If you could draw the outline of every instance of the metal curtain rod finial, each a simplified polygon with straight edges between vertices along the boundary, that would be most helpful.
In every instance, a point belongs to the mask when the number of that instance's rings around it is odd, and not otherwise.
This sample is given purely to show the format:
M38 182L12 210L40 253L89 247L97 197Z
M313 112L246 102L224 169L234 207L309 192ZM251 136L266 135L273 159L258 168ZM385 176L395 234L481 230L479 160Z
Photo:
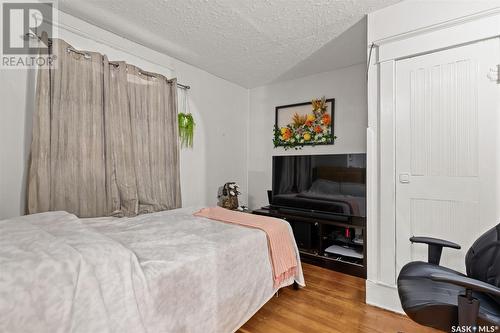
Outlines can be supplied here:
M188 90L192 88L188 85L182 85L184 84L177 83L177 87L181 89ZM173 80L168 80L169 83L173 82L171 81Z
M86 59L90 59L90 55L87 53L83 51L79 51L68 47L66 51L68 52L72 52L83 55ZM41 37L40 37L35 34L31 32L28 32L22 37L27 38L41 40ZM177 83L177 87L181 89L188 90L192 88L188 85ZM118 66L117 63L113 62L110 61L109 63L114 66ZM49 41L49 47L52 43L52 41L49 37L48 43ZM149 73L141 71L141 74L146 75Z
M191 87L189 85L185 85L178 83L177 82L177 86L182 89L189 90Z

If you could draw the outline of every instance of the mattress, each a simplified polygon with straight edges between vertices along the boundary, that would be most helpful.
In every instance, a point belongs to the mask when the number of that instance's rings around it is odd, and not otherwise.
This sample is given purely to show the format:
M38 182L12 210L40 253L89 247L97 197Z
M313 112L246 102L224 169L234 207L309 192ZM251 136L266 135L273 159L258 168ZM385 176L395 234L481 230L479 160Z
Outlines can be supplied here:
M0 331L6 332L234 332L275 294L266 236L263 231L191 216L197 208L187 208L138 216L133 218L103 218L81 219L64 212L49 212L0 221ZM282 287L296 282L300 285L305 285L298 252L295 246L299 266L295 277L283 282Z

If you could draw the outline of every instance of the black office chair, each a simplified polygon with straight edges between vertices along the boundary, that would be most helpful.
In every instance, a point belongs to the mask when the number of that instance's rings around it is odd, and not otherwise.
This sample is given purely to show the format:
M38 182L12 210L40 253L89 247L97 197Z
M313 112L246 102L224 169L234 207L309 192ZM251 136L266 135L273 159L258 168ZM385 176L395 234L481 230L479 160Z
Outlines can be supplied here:
M451 331L452 326L500 326L500 223L497 226L489 230L476 240L467 253L465 260L467 276L458 272L439 265L441 255L443 247L461 249L458 244L438 239L425 237L413 237L409 239L413 243L423 243L428 245L428 262L417 261L406 264L402 269L398 278L398 291L402 306L406 314L413 320L423 325L446 331Z

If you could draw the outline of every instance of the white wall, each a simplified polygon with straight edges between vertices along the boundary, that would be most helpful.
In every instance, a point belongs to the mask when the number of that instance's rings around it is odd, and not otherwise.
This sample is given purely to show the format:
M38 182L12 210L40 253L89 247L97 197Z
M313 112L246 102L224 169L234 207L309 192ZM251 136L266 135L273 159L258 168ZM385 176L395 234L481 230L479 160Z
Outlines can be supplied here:
M268 204L266 191L271 189L272 173L272 155L278 155L356 153L366 153L366 138L367 116L366 93L366 65L362 63L356 65L332 71L256 88L250 90L249 132L248 145L248 172L249 204L250 208L258 208ZM274 149L272 141L276 106L291 104L309 101L313 98L322 96L329 98L335 98L335 113L334 126L335 134L338 138L333 145L311 147L307 146L300 150L290 150L286 151L282 148Z
M69 15L59 12L59 37L64 39L78 49L86 49L107 54L110 60L123 60L149 71L161 73L169 77L177 76L178 82L190 85L189 97L190 107L196 122L194 150L184 149L181 153L181 177L183 206L215 204L218 186L229 180L233 180L243 184L247 184L246 162L247 155L246 145L248 110L248 90L204 71L101 29ZM32 117L34 108L35 74L33 70L5 69L0 72L0 219L24 213L27 160L30 148Z
M396 239L395 209L389 207L394 207L395 193L390 181L384 182L382 178L394 180L394 157L392 148L394 144L392 131L388 128L380 129L381 124L392 123L394 115L393 110L393 99L380 100L380 91L393 91L393 58L406 57L428 52L455 45L482 38L488 33L481 24L474 29L467 29L467 21L498 12L495 8L500 8L500 0L472 1L450 0L443 1L407 0L368 15L368 46L373 42L378 46L373 51L368 84L368 188L367 240L368 246L368 273L366 285L366 303L402 312L396 288L396 242L403 241L407 243L407 239L401 240ZM499 26L495 21L495 16L491 16L491 24L485 26ZM378 62L382 58L387 61Z

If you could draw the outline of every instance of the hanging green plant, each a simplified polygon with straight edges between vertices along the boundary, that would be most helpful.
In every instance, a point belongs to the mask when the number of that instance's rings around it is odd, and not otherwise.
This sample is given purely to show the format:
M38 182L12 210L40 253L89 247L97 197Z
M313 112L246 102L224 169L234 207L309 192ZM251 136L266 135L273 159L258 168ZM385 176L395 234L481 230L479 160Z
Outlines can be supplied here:
M192 148L193 146L194 129L195 125L194 119L191 113L178 113L178 123L179 135L181 143L181 147Z

